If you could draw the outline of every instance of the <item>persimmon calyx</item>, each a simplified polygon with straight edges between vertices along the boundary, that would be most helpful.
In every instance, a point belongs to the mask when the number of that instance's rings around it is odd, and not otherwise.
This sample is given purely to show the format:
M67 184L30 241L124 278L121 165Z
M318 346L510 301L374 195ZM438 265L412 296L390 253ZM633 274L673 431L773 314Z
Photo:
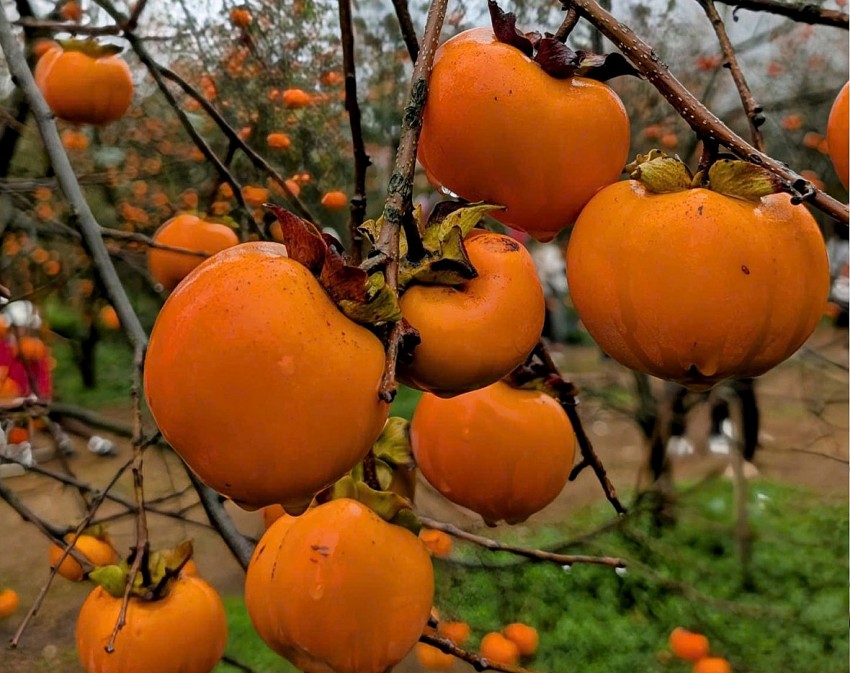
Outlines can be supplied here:
M404 231L401 231L398 285L401 292L413 283L452 286L462 285L477 276L477 272L471 263L464 247L464 239L488 213L502 209L502 206L480 203L468 205L454 201L444 201L435 206L426 224L422 225L421 208L417 207L412 215L421 239L422 254L414 259L408 254L410 248ZM365 222L360 228L360 232L374 247L379 239L384 223L383 218Z
M179 544L174 548L151 553L147 561L147 568L137 573L129 595L148 601L158 600L167 595L170 581L178 576L183 568L193 556L193 545L190 539ZM88 574L89 578L113 597L120 598L125 594L130 574L130 562L121 559L120 563L97 567Z
M356 322L375 327L402 319L396 295L388 285L382 270L370 273L355 265L350 264L340 243L332 236L320 233L314 225L281 207L268 203L264 204L277 218L288 256L301 264L315 276L331 298L345 315Z
M405 419L398 417L391 417L387 421L380 435L373 445L372 449L377 477L381 490L385 491L390 490L397 473L408 473L416 467L411 448L409 436L409 422ZM363 467L362 461L350 471L350 476L357 482L365 482Z
M91 40L68 39L66 40L57 40L57 43L61 46L64 51L72 51L82 53L94 59L117 55L123 52L123 47L115 44L98 43L97 41Z
M678 192L694 188L702 187L726 196L753 201L757 201L763 197L781 191L781 183L776 177L763 167L742 160L722 158L716 161L705 171L701 171L694 175L683 161L676 157L671 157L662 151L654 149L645 155L638 154L634 161L624 167L631 178L640 182L649 191L657 194Z
M335 483L331 490L331 499L347 498L355 500L368 507L384 520L390 523L402 526L417 534L422 525L413 511L411 501L391 491L379 491L371 488L365 482L357 480L350 475L346 475Z
M640 73L620 53L596 54L580 50L575 52L550 33L542 34L536 31L524 33L516 27L517 15L502 10L495 0L488 0L488 6L495 35L499 41L517 48L536 63L549 75L557 79L564 79L575 76L580 76L604 82L615 77L626 75L641 77Z

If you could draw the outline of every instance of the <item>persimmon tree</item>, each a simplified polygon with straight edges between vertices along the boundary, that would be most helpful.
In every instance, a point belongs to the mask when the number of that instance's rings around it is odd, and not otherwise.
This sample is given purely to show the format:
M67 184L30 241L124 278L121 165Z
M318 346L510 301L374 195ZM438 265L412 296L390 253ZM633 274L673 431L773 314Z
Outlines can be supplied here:
M484 669L517 673L519 654L534 652L536 635L518 625L475 653L432 612L433 571L416 533L423 525L481 546L563 566L588 562L624 571L631 561L619 557L557 554L498 542L417 514L411 476L418 461L426 478L446 497L481 514L487 523L525 521L589 468L618 517L627 512L582 424L578 394L540 337L545 308L529 254L501 228L511 226L544 241L570 231L568 260L578 308L591 334L611 356L636 371L704 390L729 377L760 375L792 354L812 332L827 300L826 248L810 209L832 228L848 226L844 196L826 161L829 152L846 189L847 109L811 131L790 103L779 125L801 143L788 156L764 126L770 113L754 96L721 9L711 0L695 2L717 42L702 41L679 79L675 59L687 43L649 44L655 8L642 4L630 10L631 29L605 2L570 0L558 5L431 2L423 19L399 0L392 7L299 1L285 8L270 0L224 5L225 15L196 16L181 2L182 19L167 22L142 0L125 9L101 0L82 10L71 0L40 15L24 0L0 13L0 42L14 87L0 143L0 172L9 186L2 196L6 299L41 297L70 302L80 315L66 325L90 360L102 325L120 326L133 349L131 426L117 426L79 408L53 403L37 372L49 365L33 334L8 326L23 379L4 373L2 417L18 428L40 421L61 449L67 439L58 421L71 416L127 435L134 452L102 489L6 451L0 459L77 488L87 507L82 520L62 527L43 519L2 481L0 497L55 544L49 578L12 639L18 646L57 574L98 583L79 615L78 647L87 671L122 670L116 662L144 659L150 673L178 659L190 671L210 671L224 649L220 600L191 570L191 545L157 551L151 515L181 518L182 513L144 499L145 449L162 443L178 453L210 524L248 573L246 599L256 630L273 649L308 672L381 673L399 662L417 641ZM762 0L728 0L735 10L776 13L790 20L776 31L848 29L843 11ZM135 519L135 540L128 558L116 560L103 532L91 529L106 498L116 501ZM157 651L125 625L145 619L190 641L203 629L211 647L183 663L181 648ZM132 66L136 104L73 81L79 70L94 75L101 56L124 76ZM223 504L226 497L245 507L284 506L259 542L240 533ZM387 415L400 382L427 391L411 425ZM738 112L717 116L711 103L727 67ZM414 198L429 182L446 198L424 212ZM823 106L829 107L847 76L825 75ZM127 470L133 475L133 499L117 497L110 490ZM525 441L543 453L536 465L514 450ZM34 147L38 158L23 166L16 157ZM818 173L794 165L815 156ZM712 310L692 300L704 290ZM770 60L767 77L786 66ZM342 620L346 637L329 637Z

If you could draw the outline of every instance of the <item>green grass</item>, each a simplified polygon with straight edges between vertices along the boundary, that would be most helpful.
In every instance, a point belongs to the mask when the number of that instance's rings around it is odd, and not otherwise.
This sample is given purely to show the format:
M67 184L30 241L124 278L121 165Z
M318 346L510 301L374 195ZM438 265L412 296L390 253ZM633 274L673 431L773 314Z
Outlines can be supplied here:
M70 403L89 408L95 408L117 404L129 405L133 355L130 346L116 334L116 338L107 338L96 345L96 387L91 389L86 388L74 359L72 348L67 341L57 339L51 345L53 356L58 363L54 371L54 398L58 401Z
M501 539L571 553L616 554L634 562L624 577L607 567L576 565L568 572L552 564L527 562L511 555L488 552L458 541L449 560L436 562L436 604L444 619L463 619L473 627L469 648L476 648L483 634L517 620L536 626L541 635L540 651L527 667L541 672L624 673L690 673L690 665L672 659L666 652L667 635L678 624L708 635L713 653L731 659L735 673L847 673L848 667L847 617L848 613L847 564L848 513L845 503L821 502L815 494L760 481L752 484L750 510L755 536L752 561L752 588L742 589L740 568L734 551L731 488L727 481L715 480L683 493L677 505L677 524L656 530L648 513L632 515L617 529L599 534L580 546L564 546L566 542L612 518L609 506L587 509L562 526L500 528L491 533ZM254 634L240 598L225 601L232 633L227 653L260 673L295 671L264 646ZM216 671L226 673L236 669L223 663Z

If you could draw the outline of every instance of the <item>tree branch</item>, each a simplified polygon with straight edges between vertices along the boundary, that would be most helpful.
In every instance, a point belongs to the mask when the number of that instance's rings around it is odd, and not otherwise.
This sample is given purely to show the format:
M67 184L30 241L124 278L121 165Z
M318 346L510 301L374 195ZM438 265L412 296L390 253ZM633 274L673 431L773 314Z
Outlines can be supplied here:
M790 18L796 21L811 24L817 24L848 29L848 14L835 10L823 9L816 4L809 2L780 2L773 0L716 0L719 2L736 7L736 14L739 9L757 12L767 12Z
M715 140L741 158L766 168L782 182L784 189L790 193L795 202L807 201L840 222L848 223L848 207L817 189L807 180L780 162L760 152L734 133L669 72L668 68L649 45L636 36L633 31L602 8L593 0L566 0L570 5L575 7L583 17L600 30L633 64L662 95L701 138Z
M407 0L392 0L393 4L398 20L403 39L412 62L416 63L419 53L419 44L415 29L411 17Z

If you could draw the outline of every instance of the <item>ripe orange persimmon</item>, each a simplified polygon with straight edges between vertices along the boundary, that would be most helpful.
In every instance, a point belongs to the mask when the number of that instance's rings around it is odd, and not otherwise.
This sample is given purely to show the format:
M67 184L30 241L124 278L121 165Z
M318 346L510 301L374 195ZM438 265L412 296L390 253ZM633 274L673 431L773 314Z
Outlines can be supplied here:
M277 132L271 133L267 136L267 144L274 149L287 149L292 145L291 140L287 134L282 132Z
M726 659L718 657L705 657L696 662L694 665L692 673L732 673L732 667Z
M437 628L438 635L442 636L450 640L455 644L459 646L463 646L469 638L471 631L469 624L461 621L440 621Z
M293 88L291 89L287 89L282 92L282 100L285 107L290 108L300 108L308 106L313 103L313 97L301 89Z
M846 83L839 93L834 103L829 116L826 135L828 152L837 173L843 185L848 188L848 161L850 161L850 144L848 140L848 115L850 115L850 104L848 104L848 95L850 95L850 83Z
M79 658L86 673L210 673L223 655L227 639L227 624L225 611L218 595L213 588L202 579L184 573L171 582L167 593L161 600L147 601L131 596L127 609L126 626L118 633L113 653L106 652L122 605L122 598L113 597L99 586L91 592L81 607L76 626L76 641Z
M348 196L342 191L335 190L326 192L322 197L321 202L322 206L329 210L340 210L345 209L348 205Z
M242 195L248 205L257 207L262 205L268 201L269 197L269 193L268 189L261 187L248 185L242 188Z
M810 336L822 314L829 288L829 272L825 246L816 222L804 206L792 206L789 195L775 194L753 201L729 197L703 188L653 195L638 181L624 181L601 190L584 209L575 226L568 245L567 264L570 293L584 325L605 352L624 366L703 391L724 379L759 376L790 356Z
M256 507L279 503L292 512L304 510L316 492L337 480L361 460L384 427L389 407L377 398L385 362L381 341L339 311L307 268L287 257L285 246L273 243L246 243L219 253L196 268L175 290L162 308L153 329L145 369L145 390L149 407L165 438L205 483L240 504ZM245 418L263 418L261 423L245 423Z
M509 665L514 665L518 662L520 654L519 649L516 644L498 632L492 632L485 635L481 640L480 649L481 656L485 659L498 663Z
M111 330L117 330L121 328L120 320L116 311L112 305L105 305L100 310L98 314L98 322L105 328Z
M360 502L340 498L314 508L297 518L279 519L260 539L248 568L245 586L245 603L257 633L270 647L307 673L383 673L393 667L413 648L427 623L433 601L434 579L430 558L416 536L404 528L387 523Z
M33 362L41 360L48 356L48 351L47 347L42 340L37 337L26 336L19 338L18 345L18 349L19 357L23 360Z
M236 27L243 29L251 25L253 21L253 17L249 9L245 8L233 8L230 13L230 19L232 24Z
M538 648L539 644L539 635L536 629L523 623L512 623L502 629L503 635L517 645L520 655L524 657L529 657L534 655Z
M0 589L0 619L6 618L14 613L17 609L19 605L19 597L16 591L10 588Z
M455 659L453 655L446 653L435 647L426 643L416 643L415 652L418 663L424 668L430 670L448 670L453 666Z
M410 432L412 450L422 475L449 500L477 512L491 525L503 520L511 524L521 522L550 503L564 487L572 467L575 449L574 436L565 412L554 398L539 391L515 389L501 381L488 387L448 399L425 393L414 411Z
M126 62L117 55L90 55L82 51L57 48L49 51L38 60L34 73L37 84L54 114L61 119L75 123L101 125L120 119L129 107L133 96L133 84L131 72Z
M269 505L261 508L261 511L263 519L264 527L267 530L275 521L284 516L288 516L281 505Z
M400 380L413 387L447 396L480 388L499 380L524 361L539 339L544 322L545 308L543 293L534 264L527 250L512 238L501 234L474 231L466 240L466 251L479 276L458 287L431 285L413 285L407 288L400 301L403 314L420 333L421 343L416 347L411 364L399 367Z
M61 6L59 12L61 17L67 21L76 22L80 21L82 17L82 10L79 4L74 0L69 0Z
M203 220L193 215L183 214L170 219L158 229L153 238L155 243L198 252L204 252L211 255L240 243L237 234L228 226ZM174 288L195 268L204 261L205 257L175 251L153 248L148 250L148 265L151 273L155 280L169 290Z
M32 46L32 51L33 55L36 59L40 59L44 54L53 49L59 49L59 44L52 40L44 38L40 38L35 41Z
M95 566L109 565L118 562L118 555L109 542L94 536L83 534L77 540L74 549L78 551ZM84 577L83 569L80 563L69 554L58 567L58 574L72 581L81 581ZM50 566L54 566L58 563L63 551L57 544L51 544L49 550ZM64 537L68 544L74 539L74 535L70 533Z
M517 48L497 41L491 28L470 29L448 40L437 50L423 122L418 157L423 167L440 185L470 201L482 201L506 206L506 210L493 213L493 217L544 242L574 222L583 205L601 188L615 181L622 170L629 152L629 122L623 104L609 87L597 81L579 77L555 80Z
M669 637L669 645L674 655L681 659L691 661L696 661L709 655L709 643L708 638L701 634L690 631L681 627L677 627L671 633Z
M419 534L420 539L430 554L439 558L444 558L450 555L453 547L453 540L449 535L439 530L428 529L422 528Z

